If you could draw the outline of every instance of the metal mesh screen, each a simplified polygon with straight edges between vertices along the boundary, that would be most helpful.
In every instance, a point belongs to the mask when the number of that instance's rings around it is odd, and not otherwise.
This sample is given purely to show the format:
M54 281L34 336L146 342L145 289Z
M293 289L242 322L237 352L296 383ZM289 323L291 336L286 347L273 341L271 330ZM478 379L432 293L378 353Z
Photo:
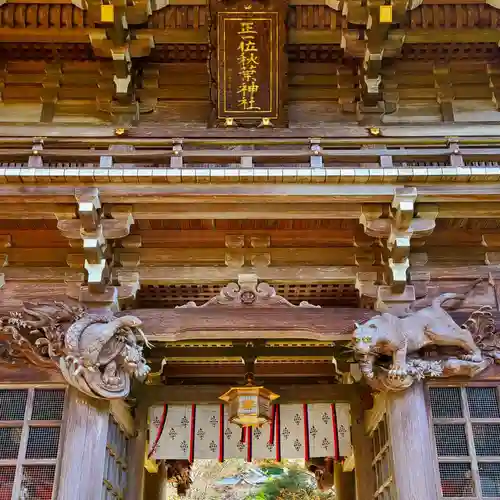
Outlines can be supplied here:
M11 500L12 492L15 478L16 470L16 466L0 466L0 500Z
M31 459L53 459L57 458L59 445L60 429L59 427L31 427L29 430L29 434L26 452L26 458Z
M439 471L441 479L442 492L444 497L475 497L474 486L472 475L471 465L468 463L439 463Z
M29 465L22 468L21 492L22 496L20 497L24 500L51 500L55 475L55 465Z
M480 463L479 466L479 471L480 481L482 493L484 498L500 497L500 463Z
M470 387L466 389L468 405L471 418L500 418L500 409L497 389L492 387Z
M56 471L65 395L65 389L0 389L0 500L52 500L53 488Z
M359 302L359 296L354 284L332 283L290 284L274 283L271 281L267 282L275 287L277 294L282 295L296 305L304 299L314 304L325 306L357 306ZM181 284L159 285L143 285L138 292L137 297L140 307L174 307L193 300L199 305L220 293L221 288L227 283L219 284Z
M22 428L14 427L6 427L4 428L0 427L0 460L17 459L19 451L22 433Z
M123 498L127 484L127 465L128 439L124 432L117 424L112 416L110 416L108 427L108 431L106 451L104 480L103 483L102 500L114 500L117 498Z
M476 454L482 456L491 456L500 455L500 424L489 424L491 423L483 424L476 423L472 424L473 436Z
M434 424L434 432L438 456L467 456L469 455L465 425L461 424Z
M28 390L20 389L22 390L12 390L0 389L0 421L19 420L24 420L25 413L28 394Z
M465 498L481 500L493 498L500 499L500 422L499 387L476 387L429 387L429 398L433 423L434 435L439 464L442 498Z
M431 410L433 418L461 418L463 415L462 402L460 388L456 387L434 387L429 389L429 397L431 405Z
M57 390L37 389L35 393L31 418L33 420L62 420L64 408L65 394L65 390Z

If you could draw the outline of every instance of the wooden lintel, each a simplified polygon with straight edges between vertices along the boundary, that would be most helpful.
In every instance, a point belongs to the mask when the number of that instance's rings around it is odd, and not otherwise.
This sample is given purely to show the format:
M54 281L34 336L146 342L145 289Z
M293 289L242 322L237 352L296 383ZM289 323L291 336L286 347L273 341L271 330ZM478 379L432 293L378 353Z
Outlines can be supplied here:
M498 30L494 28L477 30L476 28L470 28L442 29L432 30L421 28L416 28L406 31L405 40L405 44L419 44L442 43L498 43L500 40L500 34Z
M22 385L27 384L38 387L41 387L45 384L65 384L64 378L56 367L54 370L45 370L25 362L20 362L13 365L2 362L0 362L0 379L2 384L9 385Z
M243 339L247 338L258 339L308 339L326 341L342 341L349 340L356 321L361 322L376 314L371 310L348 308L272 308L246 307L242 308L224 307L209 307L203 308L169 309L140 309L127 311L127 314L137 315L143 322L143 328L152 343L165 341L198 340L197 341Z
M132 206L131 214L135 220L144 219L148 220L219 219L359 219L362 213L362 203L390 203L394 193L394 186L347 185L343 186L287 184L282 186L258 185L239 186L235 185L208 186L204 185L171 185L150 187L145 195L143 186L100 186L100 192L103 203L114 203L113 210L119 210L123 205ZM500 194L500 186L496 183L489 185L479 185L476 190L472 185L419 186L417 203L439 203L438 218L500 218L500 203L494 201ZM13 187L0 189L0 195L5 203L0 202L0 219L56 219L58 213L70 213L75 211L74 205L43 202L45 199L54 198L50 189L29 189ZM193 195L198 195L197 202L192 203ZM171 197L176 203L164 203ZM220 202L211 202L217 196Z
M90 43L90 39L96 39L103 36L103 32L97 29L83 28L60 29L42 28L15 28L1 27L0 32L0 38L4 41L15 43L27 42L49 44L55 40L59 43ZM472 28L468 29L462 28L441 30L416 28L405 32L405 43L410 44L443 43L498 43L500 39L499 31L493 28L479 30ZM138 37L150 37L152 43L156 46L168 44L191 45L209 44L208 31L204 27L195 29L172 28L167 30L151 29L131 30ZM342 32L329 30L290 29L288 35L288 43L296 45L311 44L327 44L340 45L342 41ZM48 3L44 1L37 0L41 3ZM57 3L71 3L62 1ZM315 0L315 4L321 3Z
M171 385L157 386L142 386L137 385L133 393L138 400L138 404L142 406L149 406L157 404L220 403L219 396L227 392L227 385L198 385L188 386L184 385L176 386ZM366 388L358 385L311 384L303 385L270 386L267 388L280 395L278 402L283 404L305 402L311 403L328 402L351 402L358 401L366 392Z
M87 9L87 0L29 0L29 4L34 4L57 5L62 5L71 4L83 10ZM25 4L28 2L25 0L4 0L1 4Z
M21 43L36 43L41 44L64 43L90 43L89 38L89 33L95 30L84 28L61 29L41 28L18 28L0 27L0 39L2 42ZM60 3L72 3L70 2L57 2Z
M391 143L395 141L402 146L401 141L424 145L441 144L446 143L446 137L453 137L460 141L476 143L478 139L489 144L499 144L500 124L492 124L487 127L483 124L469 123L466 128L461 124L411 124L383 125L379 127L378 139L371 137L370 129L364 125L352 124L334 124L330 126L295 127L279 130L279 137L290 140L312 137L323 137L330 143L340 145L348 143ZM42 136L48 141L68 141L76 144L87 141L102 141L118 143L133 144L136 140L165 141L172 142L172 138L197 139L211 140L221 138L221 129L192 128L167 125L163 127L153 126L145 123L139 128L130 132L129 138L121 141L116 138L115 127L102 125L40 124L0 124L0 136L6 140L15 138L15 142ZM248 139L248 129L224 129L224 139ZM252 138L269 139L269 130L264 128L252 130Z
M153 12L154 11L160 10L168 6L200 6L207 5L207 0L154 0L152 3ZM290 0L288 3L293 6L309 5L312 6L326 6L331 8L335 10L339 10L341 3L339 0Z
M190 267L184 266L172 267L140 266L138 270L142 284L149 285L176 283L181 284L222 283L233 281L237 278L237 274L256 274L262 281L271 281L275 284L286 283L304 284L309 283L355 283L358 269L356 266L322 266L318 267L308 266L298 267L294 266L257 268L249 267L234 268L222 267L211 267L208 274L206 267Z

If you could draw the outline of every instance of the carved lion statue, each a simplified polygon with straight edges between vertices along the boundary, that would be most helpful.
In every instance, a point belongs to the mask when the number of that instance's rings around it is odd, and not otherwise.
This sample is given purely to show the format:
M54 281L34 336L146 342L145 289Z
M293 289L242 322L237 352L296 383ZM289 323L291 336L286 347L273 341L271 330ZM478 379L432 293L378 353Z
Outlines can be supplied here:
M146 377L150 370L143 355L142 343L149 345L140 327L143 322L134 316L113 317L88 314L74 322L68 329L65 336L65 356L60 357L59 361L61 372L68 382L90 396L111 399L125 397L129 392L132 377L142 380Z
M430 346L441 346L457 348L465 352L460 359L473 363L481 363L483 359L482 352L475 342L469 329L459 326L441 306L444 301L460 297L460 295L452 293L446 293L434 299L431 306L427 307L402 318L386 313L382 314L371 319L362 325L356 325L353 337L353 349L361 359L360 367L363 374L370 379L374 377L373 366L377 356L384 355L392 357L392 363L387 376L391 379L405 379L410 375L407 357L415 354L423 348Z

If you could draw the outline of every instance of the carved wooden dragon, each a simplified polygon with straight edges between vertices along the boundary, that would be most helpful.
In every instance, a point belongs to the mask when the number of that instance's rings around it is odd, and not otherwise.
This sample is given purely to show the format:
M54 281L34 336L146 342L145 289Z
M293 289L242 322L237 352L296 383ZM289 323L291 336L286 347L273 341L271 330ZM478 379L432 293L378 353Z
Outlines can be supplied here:
M131 378L144 379L150 371L142 352L143 348L141 344L149 345L140 327L142 322L134 316L116 317L112 314L102 315L87 314L82 308L69 306L63 303L54 302L39 304L26 304L22 310L0 318L0 357L12 363L22 359L44 368L54 369L58 365L64 377L69 383L88 395L95 398L113 399L127 396L130 390Z

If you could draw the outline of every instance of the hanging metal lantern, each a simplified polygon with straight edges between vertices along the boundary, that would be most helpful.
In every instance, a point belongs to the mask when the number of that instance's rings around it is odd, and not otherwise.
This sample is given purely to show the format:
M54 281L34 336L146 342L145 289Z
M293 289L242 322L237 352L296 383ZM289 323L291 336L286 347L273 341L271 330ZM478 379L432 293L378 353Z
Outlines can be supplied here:
M219 398L229 405L229 421L243 427L259 427L271 420L270 411L270 403L280 396L261 386L246 385L241 387L233 387Z

